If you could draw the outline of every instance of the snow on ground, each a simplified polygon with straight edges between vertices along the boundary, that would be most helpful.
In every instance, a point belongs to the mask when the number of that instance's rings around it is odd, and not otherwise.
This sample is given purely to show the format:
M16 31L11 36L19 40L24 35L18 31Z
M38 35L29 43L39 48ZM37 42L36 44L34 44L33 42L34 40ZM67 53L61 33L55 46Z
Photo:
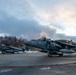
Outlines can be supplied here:
M28 50L30 51L25 51L25 53L37 53L39 51L32 51ZM21 50L19 53L23 53ZM0 50L0 55L2 53Z
M24 51L27 53L37 53L39 51Z

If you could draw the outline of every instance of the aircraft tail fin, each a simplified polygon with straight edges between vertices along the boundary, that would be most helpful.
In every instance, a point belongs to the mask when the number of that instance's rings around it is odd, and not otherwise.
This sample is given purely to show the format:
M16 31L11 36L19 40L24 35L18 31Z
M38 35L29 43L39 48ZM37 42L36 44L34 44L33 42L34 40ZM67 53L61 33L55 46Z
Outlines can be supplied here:
M72 40L70 40L69 44L73 44Z

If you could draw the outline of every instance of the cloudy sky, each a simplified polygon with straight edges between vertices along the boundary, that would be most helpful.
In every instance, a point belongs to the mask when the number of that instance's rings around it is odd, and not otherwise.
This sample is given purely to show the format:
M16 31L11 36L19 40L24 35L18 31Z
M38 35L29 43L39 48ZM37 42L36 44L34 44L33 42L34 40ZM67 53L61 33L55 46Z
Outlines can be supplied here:
M76 0L0 0L0 36L9 35L13 36L22 37L29 39L39 38L43 36L49 37L53 39L71 39L76 40Z

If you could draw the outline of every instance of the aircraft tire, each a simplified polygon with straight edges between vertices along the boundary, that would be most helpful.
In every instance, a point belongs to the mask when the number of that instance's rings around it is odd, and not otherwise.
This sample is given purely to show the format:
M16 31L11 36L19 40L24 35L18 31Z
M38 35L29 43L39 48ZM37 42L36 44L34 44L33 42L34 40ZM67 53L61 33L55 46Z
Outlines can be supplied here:
M11 53L14 54L14 52Z
M62 57L63 55L64 54L59 54L59 57Z

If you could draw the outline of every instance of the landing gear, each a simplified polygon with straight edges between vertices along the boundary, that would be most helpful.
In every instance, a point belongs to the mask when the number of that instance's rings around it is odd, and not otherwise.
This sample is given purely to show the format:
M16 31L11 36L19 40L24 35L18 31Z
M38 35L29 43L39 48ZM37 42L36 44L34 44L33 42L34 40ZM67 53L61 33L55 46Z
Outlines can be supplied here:
M52 55L59 55L59 57L62 57L63 55L63 53L58 53L48 50L47 53L48 57L52 57Z
M59 54L59 57L62 57L63 55L64 54Z
M19 51L17 51L17 54L19 54Z
M11 53L14 54L14 52Z
M2 54L5 54L7 52L3 51L2 50Z
M47 53L48 57L52 57L52 55L48 49Z

